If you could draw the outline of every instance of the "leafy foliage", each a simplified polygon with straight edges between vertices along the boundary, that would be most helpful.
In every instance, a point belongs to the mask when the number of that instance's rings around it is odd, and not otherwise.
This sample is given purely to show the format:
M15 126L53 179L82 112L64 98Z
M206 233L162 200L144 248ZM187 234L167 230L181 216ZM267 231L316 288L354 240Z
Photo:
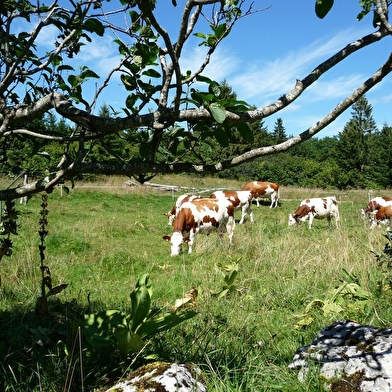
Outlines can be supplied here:
M142 351L146 344L146 340L161 332L168 330L193 317L197 314L194 310L186 309L181 309L177 311L162 313L162 310L151 308L151 302L152 290L148 274L140 278L136 284L136 288L130 293L131 303L131 310L129 314L116 310L108 310L85 315L82 327L85 335L90 346L95 349L100 349L111 345L115 342L123 357L125 358L129 355L134 355Z
M11 239L11 235L17 235L19 226L18 218L19 214L15 207L15 201L6 201L4 211L5 212L1 211L0 232L1 237L0 238L0 262L4 256L12 256L12 251L13 243Z
M322 312L323 316L329 321L339 318L350 318L356 315L363 313L371 306L371 300L372 296L370 292L363 287L359 282L357 278L345 270L343 270L346 279L338 286L329 292L326 299L314 299L306 306L304 314L298 315L299 320L294 327L301 328L307 327L314 322L313 312Z

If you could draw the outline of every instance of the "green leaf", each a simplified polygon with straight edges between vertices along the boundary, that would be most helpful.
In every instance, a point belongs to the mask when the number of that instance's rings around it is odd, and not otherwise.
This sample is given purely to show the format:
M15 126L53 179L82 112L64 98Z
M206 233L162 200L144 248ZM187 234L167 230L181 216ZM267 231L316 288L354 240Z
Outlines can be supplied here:
M160 73L153 69L148 69L141 74L152 77L158 78L162 75Z
M200 33L196 33L193 35L199 38L205 39L206 38L204 34Z
M130 294L131 302L131 310L132 328L131 326L132 331L135 331L139 325L140 325L150 312L151 300L149 289L146 286L148 280L147 278L143 281L139 280L136 289Z
M96 33L97 35L102 36L104 35L104 31L105 29L103 25L99 20L94 18L91 18L86 20L83 26L85 30Z
M123 358L126 358L129 352L135 353L139 352L143 348L145 344L143 340L136 334L132 332L125 328L115 330L114 334L120 353Z
M229 144L230 135L226 133L224 128L220 127L216 127L218 128L214 129L214 136L215 138L222 147L227 147Z
M225 274L224 280L228 287L232 285L234 281L237 276L238 272L235 270L232 271L232 272L226 275Z
M325 316L334 316L344 312L344 309L338 304L334 302L327 301L324 305L322 309Z
M73 72L74 68L68 65L61 65L56 69L59 71L68 70L72 70Z
M226 111L224 107L217 103L212 103L209 105L209 109L211 113L211 114L217 123L221 124L225 121L226 117Z
M334 3L334 0L316 0L315 9L316 15L321 19L323 19L328 13L331 9Z
M126 90L131 91L136 89L137 85L135 78L131 77L132 76L122 74L120 78L126 89Z
M215 36L219 39L223 37L226 33L227 29L227 27L225 23L218 25L215 29L213 26L214 33L215 31Z
M127 320L125 314L124 314L118 310L108 310L90 314L84 316L83 330L87 340L93 347L98 348L104 347L112 344L112 335L111 331L115 328L119 328L119 326L127 327Z
M244 139L244 140L248 142L252 142L253 140L253 132L248 123L242 122L236 124L236 127L240 134Z
M147 338L155 334L172 328L176 326L184 321L189 319L195 316L198 312L191 310L185 310L180 312L174 313L167 313L163 315L154 317L148 320L141 325L135 332L143 339Z

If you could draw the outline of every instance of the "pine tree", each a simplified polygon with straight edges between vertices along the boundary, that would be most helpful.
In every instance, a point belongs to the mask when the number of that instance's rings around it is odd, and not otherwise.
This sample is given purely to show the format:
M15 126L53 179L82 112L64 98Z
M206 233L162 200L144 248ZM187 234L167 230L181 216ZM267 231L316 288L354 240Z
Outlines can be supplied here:
M272 133L273 142L277 144L281 143L287 140L287 136L285 131L285 127L283 126L283 122L282 118L278 118L275 123L274 126Z
M375 150L374 149L374 141L378 132L375 121L372 114L372 107L368 102L367 98L363 95L352 107L352 117L345 126L342 132L339 133L339 141L336 156L337 163L341 171L339 178L339 188L345 188L350 187L357 188L374 187L374 180L372 175Z

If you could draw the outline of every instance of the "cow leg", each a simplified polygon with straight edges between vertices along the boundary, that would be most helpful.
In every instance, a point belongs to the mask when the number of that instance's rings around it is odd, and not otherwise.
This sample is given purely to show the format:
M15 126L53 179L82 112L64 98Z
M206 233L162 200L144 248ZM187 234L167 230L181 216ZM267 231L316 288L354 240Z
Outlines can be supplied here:
M251 210L250 203L247 208L247 211L249 215L250 219L252 223L254 222L253 215L253 211Z
M239 224L243 224L244 222L244 220L247 214L249 214L251 222L253 222L253 213L250 208L250 204L246 204L248 205L244 205L241 210L242 212L241 221L240 219Z
M230 246L232 243L232 242L235 226L235 221L234 217L230 216L228 221L226 225L226 229L228 234Z
M246 208L244 205L241 209L241 218L239 222L239 224L243 224L244 222L245 216L247 215Z
M314 216L311 212L309 215L309 229L313 228L312 227L313 220L314 218Z
M189 241L187 242L188 246L188 254L191 254L192 252L193 243L194 243L196 235L196 232L192 231L194 230L191 230L189 236Z

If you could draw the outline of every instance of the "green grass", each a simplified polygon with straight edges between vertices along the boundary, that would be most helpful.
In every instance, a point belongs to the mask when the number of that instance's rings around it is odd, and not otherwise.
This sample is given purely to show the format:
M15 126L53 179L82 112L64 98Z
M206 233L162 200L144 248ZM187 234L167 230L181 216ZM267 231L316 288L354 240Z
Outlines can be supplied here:
M324 390L316 372L312 372L305 385L297 381L296 373L286 369L297 348L311 342L318 330L337 319L348 317L360 322L381 326L390 326L392 315L390 307L391 293L386 284L380 290L380 283L385 282L385 272L377 264L370 250L381 252L386 241L383 229L370 231L358 212L368 203L368 193L359 191L343 192L282 188L282 206L271 211L267 204L260 207L253 206L255 222L236 226L233 246L229 248L227 238L197 235L193 255L184 253L177 257L170 257L170 244L162 240L162 236L171 232L163 213L170 210L178 194L137 187L122 187L124 178L109 183L95 183L96 188L83 188L80 183L68 196L57 189L48 198L49 235L46 240L46 263L49 267L54 285L68 283L67 289L50 300L51 317L38 323L34 316L35 301L40 294L40 270L38 224L41 200L39 195L32 197L27 206L17 205L22 217L19 235L13 238L14 246L12 257L3 257L1 268L0 317L0 353L5 359L0 370L0 382L9 391L36 391L81 390L81 378L87 391L121 375L128 364L121 362L117 352L104 353L93 359L84 346L83 376L77 363L77 355L69 354L76 335L72 325L73 317L81 316L88 308L93 310L116 309L129 310L129 295L139 277L147 272L151 277L154 307L170 306L194 287L199 291L196 317L155 338L148 350L168 361L193 361L202 367L211 391L283 391ZM362 311L351 310L328 317L318 310L313 311L313 323L301 330L294 327L308 303L315 299L327 300L330 292L345 279L343 269L356 276L361 286L372 294L371 306ZM336 194L340 201L341 228L327 227L327 221L315 220L312 231L305 225L290 228L287 223L289 213L294 211L304 197ZM240 188L240 183L178 176L173 178L160 177L155 182L205 188ZM214 294L223 290L225 270L238 263L238 275L234 282L236 291L220 298ZM66 372L75 365L72 377Z

